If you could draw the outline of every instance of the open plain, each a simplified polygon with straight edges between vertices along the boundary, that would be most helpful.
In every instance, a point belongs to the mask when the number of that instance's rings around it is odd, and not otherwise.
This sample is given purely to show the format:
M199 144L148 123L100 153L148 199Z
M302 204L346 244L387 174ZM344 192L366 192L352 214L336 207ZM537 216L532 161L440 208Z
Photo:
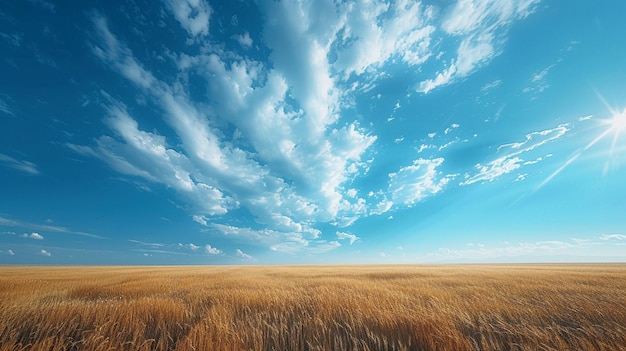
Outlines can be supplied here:
M0 350L626 350L626 264L558 265L434 265L352 266L206 266L146 267L35 267L5 266L0 269Z

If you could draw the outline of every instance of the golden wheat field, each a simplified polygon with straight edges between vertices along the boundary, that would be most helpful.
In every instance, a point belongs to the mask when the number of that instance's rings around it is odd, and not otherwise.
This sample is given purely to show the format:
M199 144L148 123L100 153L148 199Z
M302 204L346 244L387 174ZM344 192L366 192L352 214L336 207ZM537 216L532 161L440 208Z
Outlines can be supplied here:
M588 265L323 266L99 267L22 267L6 266L0 268L0 350L626 350L626 264Z

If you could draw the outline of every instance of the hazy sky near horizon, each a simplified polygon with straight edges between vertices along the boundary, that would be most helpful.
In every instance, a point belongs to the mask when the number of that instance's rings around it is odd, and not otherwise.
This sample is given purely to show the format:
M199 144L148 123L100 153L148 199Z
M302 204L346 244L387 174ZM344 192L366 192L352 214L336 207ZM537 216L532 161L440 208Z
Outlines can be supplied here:
M626 14L625 1L518 0L373 1L219 1L195 0L77 1L27 0L0 2L0 263L71 264L238 264L607 261L626 261Z

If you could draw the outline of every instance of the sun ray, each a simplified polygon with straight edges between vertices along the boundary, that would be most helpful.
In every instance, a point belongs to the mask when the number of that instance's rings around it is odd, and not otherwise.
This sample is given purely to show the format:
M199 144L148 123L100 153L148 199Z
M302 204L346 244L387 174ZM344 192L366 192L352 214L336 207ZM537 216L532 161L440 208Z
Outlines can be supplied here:
M609 135L613 135L609 151L609 155L613 155L615 152L617 143L619 138L622 133L626 132L626 108L624 108L622 112L610 106L603 96L597 92L596 93L602 102L610 112L611 116L610 118L601 120L600 122L608 127L606 129L584 147L571 156L557 169L552 173L533 190L532 193L536 192L548 183L572 163L583 153L600 141ZM604 168L604 173L605 175L608 168L608 163Z
M619 137L626 129L626 109L620 113L614 113L611 119L607 120L606 122L609 126L609 131L613 134L613 138L611 146L611 153L613 153L616 144Z

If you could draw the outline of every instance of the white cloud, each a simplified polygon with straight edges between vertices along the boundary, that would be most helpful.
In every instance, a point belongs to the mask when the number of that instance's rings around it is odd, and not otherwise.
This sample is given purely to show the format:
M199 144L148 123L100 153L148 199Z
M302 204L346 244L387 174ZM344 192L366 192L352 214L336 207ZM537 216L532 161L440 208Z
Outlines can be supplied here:
M453 64L437 74L435 78L425 80L419 83L418 88L417 86L416 91L427 94L434 89L440 86L445 85L451 82L456 72L456 66L457 65Z
M338 248L342 245L338 242L336 241L324 242L326 241L321 241L316 244L316 245L309 248L308 251L315 254L316 253L324 253Z
M211 246L212 245L207 244L206 246L205 244L205 249L207 253L208 254L213 255L217 255L222 254L222 251L218 249Z
M459 185L469 185L477 182L486 181L492 181L521 167L523 160L518 157L501 157L484 165L479 164L474 167L478 170L473 176L466 175L466 180Z
M45 0L29 0L27 1L37 6L39 6L51 12L55 12L56 7L55 4Z
M360 240L361 239L357 236L353 234L347 232L343 232L337 231L336 234L336 238L340 240L343 240L348 239L351 245L355 242Z
M29 175L36 175L40 173L35 164L29 161L19 160L16 159L1 153L0 154L0 163L7 167L15 169Z
M457 137L454 138L454 139L438 147L438 151L441 151L457 143L461 142L461 139Z
M240 45L245 48L249 48L252 46L253 42L248 32L243 33L245 34L240 35L236 35L235 38Z
M346 4L340 7L340 17L334 51L338 58L333 66L344 73L346 78L353 73L359 75L364 73L369 67L376 67L393 58L398 58L410 66L424 63L431 55L430 48L431 36L435 31L435 27L427 23L432 19L434 9L419 2L401 1L390 3L372 1L355 4Z
M208 226L207 218L203 216L199 215L193 215L192 219L196 222L204 226Z
M297 252L302 250L309 246L311 240L316 239L320 232L307 228L308 232L284 232L268 229L260 229L258 230L221 224L212 224L212 228L216 230L227 238L247 241L268 247L275 251L279 251L291 253Z
M541 72L535 73L532 77L531 81L533 82L537 82L543 80L551 68L552 68L555 66L554 64L547 67L543 70Z
M250 261L254 261L255 259L255 258L239 249L236 249L235 253L237 254L235 255L245 260Z
M474 245L469 249L443 248L438 249L436 252L430 253L427 257L440 260L455 259L491 259L505 257L536 256L562 255L573 252L582 253L594 244L593 243L577 240L568 241L556 240L544 240L533 242L506 243L502 246Z
M237 202L212 185L202 182L202 178L192 179L190 172L192 168L192 163L184 154L167 147L165 137L138 129L138 123L130 117L123 106L115 105L109 108L109 117L106 121L109 126L123 142L108 136L103 136L97 139L97 148L91 148L90 152L106 162L117 171L124 174L141 177L149 181L159 183L176 190L193 203L197 205L198 209L209 215L225 214L229 209L237 206Z
M13 109L9 104L10 103L6 102L0 95L0 112L1 112L8 115L14 116L15 114L14 110Z
M12 255L11 256L15 255L14 251L10 249L8 250L7 251L8 255Z
M190 35L194 37L199 35L206 36L209 32L209 26L212 9L205 0L164 0L167 6L172 12L179 23Z
M41 255L50 257L52 254L46 250L45 249L41 249L40 252Z
M520 168L525 165L532 165L543 159L542 157L537 158L533 161L526 161L519 156L536 149L552 141L559 139L569 131L569 125L563 124L553 128L527 134L524 141L500 145L497 149L499 153L505 154L484 165L478 163L475 167L475 174L465 173L465 181L461 182L460 185L469 185L477 182L488 181L492 181L502 176Z
M375 215L379 215L387 212L390 211L394 204L393 201L390 200L386 197L385 197L377 203L371 210L371 214Z
M456 58L433 78L424 80L418 84L416 90L423 93L428 93L437 87L449 84L472 73L498 55L508 28L514 21L525 18L532 13L539 0L458 0L448 13L442 24L442 30L452 37L461 37L460 43L456 53Z
M626 240L626 235L620 234L604 234L600 236L600 240Z
M139 241L139 240L130 239L127 241L144 246L155 247L162 247L166 246L165 244L161 243L151 243ZM182 244L178 244L181 245L182 247Z
M195 252L196 250L197 252L200 248L201 247L192 243L186 244L179 243L176 245L174 245L175 246L179 249L188 249ZM158 244L158 246L154 245L155 244L151 245L146 243L144 243L145 245L157 247L162 246L167 246L164 244ZM169 245L169 246L173 246L173 245Z
M192 244L194 243L189 243L191 244L188 244L189 248L193 251L197 251L200 247L196 245Z
M423 144L418 148L417 152L420 153L424 151L425 150L436 148L437 148L437 146L432 144Z
M460 127L460 125L456 123L453 123L452 125L444 130L444 134L449 134L452 130Z
M91 47L95 56L137 88L156 109L173 133L160 133L143 125L143 121L122 103L107 96L107 125L111 132L98 138L92 146L67 144L69 148L85 156L99 158L121 174L142 179L172 189L190 205L194 222L275 250L294 252L335 245L317 238L319 231L314 227L321 222L347 226L364 216L386 213L396 206L410 205L440 191L451 178L436 171L444 159L416 160L412 165L390 174L387 191L364 200L352 190L352 183L369 170L371 150L377 138L353 120L347 120L343 111L353 103L352 92L370 90L383 75L374 71L388 61L415 67L415 71L431 56L431 38L438 33L433 23L442 23L434 17L441 12L432 6L406 0L389 3L376 1L339 4L329 0L303 2L262 0L258 4L264 21L261 36L268 47L269 58L245 57L246 50L229 52L206 41L201 51L170 52L177 69L174 80L151 70L136 58L131 49L113 34L102 16L93 15L94 34ZM438 77L421 83L424 92L468 74L495 55L504 29L511 21L524 17L522 1L514 2L509 12L501 1L475 3L467 23L458 22L456 6L443 22L443 31L460 43L454 60L447 60ZM211 9L205 0L166 1L167 7L193 40L204 39L209 33ZM242 209L252 214L256 222L232 226L212 222L228 223L228 214L235 209ZM204 82L206 93L198 98L188 81L193 74ZM253 46L250 34L246 32L232 37L244 49ZM345 89L348 79L359 74L366 83ZM454 123L446 133L459 126Z
M47 232L57 232L77 235L94 238L103 239L103 237L93 234L85 232L77 231L64 227L58 226L35 224L37 223L32 223L0 217L0 225L4 226L13 227L18 227L26 229L42 231Z
M39 240L43 240L44 238L43 236L38 233L34 232L27 236L30 237L28 238Z
M399 203L407 205L412 205L422 200L428 196L436 194L441 191L448 182L450 178L440 175L437 169L444 161L443 157L430 160L421 158L414 161L412 165L404 167L397 172L389 174L389 192L394 203Z
M494 89L498 87L502 84L502 80L498 79L494 81L486 84L481 87L481 91L488 91Z
M524 93L532 93L530 92L541 93L551 86L547 83L546 76L552 68L556 66L556 64L551 64L543 70L532 75L530 80L532 85L524 88L522 91Z
M502 149L509 150L515 155L532 150L561 137L567 133L570 129L569 124L562 124L557 127L527 134L525 141L500 145L498 151Z
M358 193L357 194L357 190L353 188L346 190L346 194L348 197L355 198L356 198Z
M238 206L246 207L262 223L279 231L309 231L311 221L331 221L338 217L355 218L355 208L345 202L342 184L359 174L365 165L360 158L377 138L369 135L355 123L336 125L339 93L329 75L329 67L324 53L327 48L321 47L315 36L321 33L319 28L310 28L301 33L293 33L298 28L284 27L266 29L269 43L276 50L272 57L275 69L267 70L262 63L244 59L227 64L216 54L201 54L197 56L180 55L179 66L181 76L192 70L206 77L210 92L208 98L216 104L215 114L236 127L238 136L255 150L243 150L212 127L215 116L203 112L178 89L158 80L135 59L131 51L110 32L105 20L99 16L93 16L99 44L93 45L94 54L123 76L151 95L164 112L166 120L182 141L182 151L168 146L166 138L153 132L143 131L121 103L111 102L107 124L118 137L101 136L94 147L67 145L83 155L101 158L119 172L165 185L176 190L196 206L199 213L193 219L202 224L208 220L203 215L221 215ZM293 110L286 101L288 88L302 110ZM292 42L277 39L286 33L297 35ZM290 5L267 4L271 7ZM290 26L299 25L285 22Z
M24 34L15 32L10 34L0 32L0 37L3 39L8 43L13 46L17 47L21 47L23 40L23 35ZM1 110L2 102L0 99L0 112Z
M539 0L458 0L447 17L442 26L446 32L457 35L484 30L493 30L505 26L518 19L523 19L532 13Z

